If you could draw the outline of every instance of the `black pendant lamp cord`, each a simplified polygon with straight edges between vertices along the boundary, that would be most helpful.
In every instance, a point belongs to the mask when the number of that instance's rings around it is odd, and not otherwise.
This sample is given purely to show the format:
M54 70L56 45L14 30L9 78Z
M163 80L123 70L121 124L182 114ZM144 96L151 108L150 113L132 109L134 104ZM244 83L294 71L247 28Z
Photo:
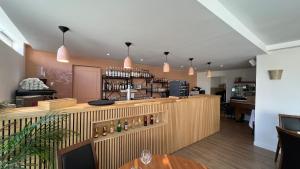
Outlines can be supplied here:
M63 46L64 44L64 35L65 33L63 31Z

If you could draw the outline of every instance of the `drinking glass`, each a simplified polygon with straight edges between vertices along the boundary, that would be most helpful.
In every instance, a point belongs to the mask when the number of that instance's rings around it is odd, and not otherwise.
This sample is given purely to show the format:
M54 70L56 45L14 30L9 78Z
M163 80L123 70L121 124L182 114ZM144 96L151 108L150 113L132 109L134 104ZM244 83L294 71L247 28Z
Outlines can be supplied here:
M151 162L152 158L152 156L150 150L146 150L146 149L142 151L141 156L141 162L145 165L149 164Z

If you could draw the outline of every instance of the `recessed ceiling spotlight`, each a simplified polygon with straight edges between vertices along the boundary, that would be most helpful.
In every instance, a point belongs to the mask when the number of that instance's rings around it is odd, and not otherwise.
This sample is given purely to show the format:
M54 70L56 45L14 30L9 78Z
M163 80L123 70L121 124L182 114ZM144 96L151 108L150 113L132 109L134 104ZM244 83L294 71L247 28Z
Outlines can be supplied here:
M219 66L222 68L225 66L222 64Z
M105 55L110 56L110 53L108 53Z

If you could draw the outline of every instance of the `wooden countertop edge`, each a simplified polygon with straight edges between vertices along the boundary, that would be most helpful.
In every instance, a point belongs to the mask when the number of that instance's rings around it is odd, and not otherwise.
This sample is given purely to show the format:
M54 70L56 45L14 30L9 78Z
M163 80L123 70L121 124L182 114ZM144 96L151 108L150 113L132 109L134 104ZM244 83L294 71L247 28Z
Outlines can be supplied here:
M46 114L50 112L57 113L70 113L79 112L81 108L82 109L86 111L109 110L110 110L118 108L133 107L146 105L159 104L165 104L170 103L187 101L202 98L220 98L220 96L214 95L201 95L197 96L191 96L187 98L180 99L176 98L170 98L148 99L144 100L124 101L116 102L115 104L106 106L92 106L85 103L78 104L74 106L66 108L51 111L39 108L40 107L30 107L18 108L7 110L4 112L0 112L0 119L17 119L35 116L36 117L44 116Z

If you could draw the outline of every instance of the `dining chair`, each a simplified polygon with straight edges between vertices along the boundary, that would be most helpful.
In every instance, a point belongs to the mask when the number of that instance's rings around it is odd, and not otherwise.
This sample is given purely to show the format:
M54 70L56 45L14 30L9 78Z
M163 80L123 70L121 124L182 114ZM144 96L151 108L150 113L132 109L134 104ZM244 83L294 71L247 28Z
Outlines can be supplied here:
M282 128L277 126L276 128L281 142L281 156L279 165L279 169L299 169L300 167L300 162L299 164L300 158L300 154L299 156L300 150L300 134L297 134L297 132L288 130Z
M93 140L91 139L92 140L87 140L77 144L72 145L66 148L62 149L57 152L57 157L58 169L98 169L98 163L96 157Z
M287 130L294 131L300 131L300 116L293 115L279 114L279 127L280 127ZM280 138L279 137L277 147L275 155L275 162L277 162L278 157L281 145L280 140Z

